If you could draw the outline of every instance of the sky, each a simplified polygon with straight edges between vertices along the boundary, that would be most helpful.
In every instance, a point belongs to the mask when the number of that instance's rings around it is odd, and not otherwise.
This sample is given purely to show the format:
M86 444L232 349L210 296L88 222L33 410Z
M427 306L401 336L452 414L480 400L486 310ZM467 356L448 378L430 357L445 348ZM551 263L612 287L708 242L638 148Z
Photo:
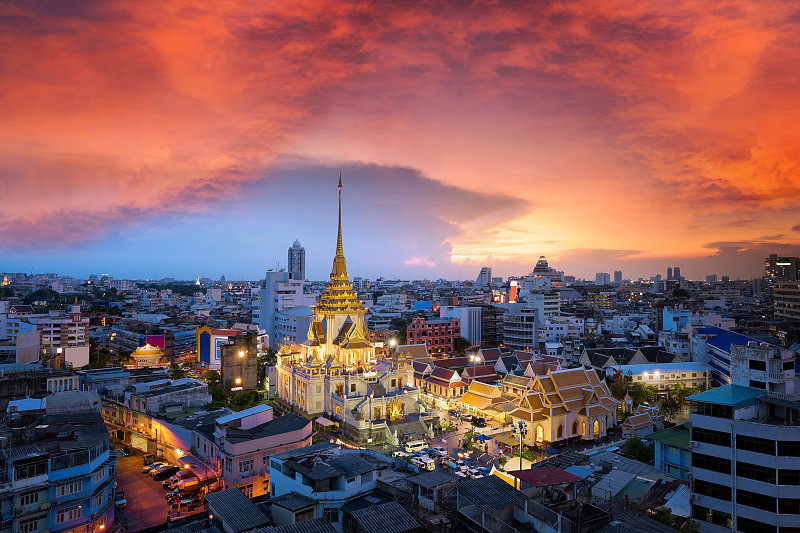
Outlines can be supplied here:
M501 1L293 2L213 1L26 0L0 3L0 272L54 272L81 277L106 272L117 278L263 278L266 268L286 267L287 249L296 238L305 246L308 279L327 278L335 250L337 182L342 173L344 248L351 276L421 279L475 279L481 266L492 266L495 276L526 275L543 254L551 266L582 278L621 269L625 278L649 277L675 265L692 280L715 274L741 278L760 277L767 254L800 255L800 6L790 1Z

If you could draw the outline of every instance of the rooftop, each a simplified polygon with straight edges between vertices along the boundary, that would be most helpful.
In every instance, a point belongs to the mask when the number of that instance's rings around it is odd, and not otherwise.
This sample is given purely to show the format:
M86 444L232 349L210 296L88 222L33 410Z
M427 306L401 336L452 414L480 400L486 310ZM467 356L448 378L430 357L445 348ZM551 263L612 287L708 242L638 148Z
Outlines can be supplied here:
M647 436L647 439L664 444L686 450L689 449L690 441L690 423L686 423L681 425L657 431Z
M764 394L765 390L735 385L726 385L719 387L707 390L688 397L689 401L721 405L730 406L735 410L755 404L756 398Z
M214 514L234 532L242 532L268 524L268 519L260 509L246 496L237 488L232 488L225 490L207 494L205 498Z

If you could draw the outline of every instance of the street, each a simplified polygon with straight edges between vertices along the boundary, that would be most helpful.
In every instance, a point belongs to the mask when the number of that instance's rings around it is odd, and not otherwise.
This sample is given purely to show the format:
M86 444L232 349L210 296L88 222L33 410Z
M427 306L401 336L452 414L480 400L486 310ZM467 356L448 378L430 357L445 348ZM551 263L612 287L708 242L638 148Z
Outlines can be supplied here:
M167 490L163 488L160 481L155 481L147 474L142 474L143 462L141 454L127 457L117 456L117 489L123 488L127 501L127 507L123 509L117 509L117 513L120 517L120 524L129 532L139 531L146 528L164 523L167 519L169 507L165 498Z

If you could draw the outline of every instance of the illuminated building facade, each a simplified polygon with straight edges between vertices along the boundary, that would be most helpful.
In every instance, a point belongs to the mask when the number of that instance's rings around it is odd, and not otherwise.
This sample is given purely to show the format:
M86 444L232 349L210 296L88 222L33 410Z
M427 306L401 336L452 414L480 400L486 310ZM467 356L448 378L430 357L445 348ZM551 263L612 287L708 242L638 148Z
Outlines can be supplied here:
M342 243L341 214L341 179L339 185L339 221L336 252L329 281L314 309L314 316L305 341L298 344L281 346L276 367L278 397L285 407L308 416L327 415L338 421L347 437L358 442L396 442L397 438L390 426L392 421L401 420L411 415L420 415L420 409L424 409L420 401L419 390L413 387L413 370L410 356L401 353L390 359L376 360L375 346L369 339L365 318L366 309L358 298L349 280ZM419 431L427 431L427 426L419 423ZM417 417L421 423L425 417Z

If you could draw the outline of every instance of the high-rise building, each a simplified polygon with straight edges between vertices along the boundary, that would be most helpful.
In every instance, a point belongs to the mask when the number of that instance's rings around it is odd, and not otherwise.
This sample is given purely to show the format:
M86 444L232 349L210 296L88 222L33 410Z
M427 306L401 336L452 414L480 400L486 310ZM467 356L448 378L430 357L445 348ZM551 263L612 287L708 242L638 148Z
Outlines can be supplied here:
M673 268L673 279L678 280L682 279L681 278L681 276L680 267L677 266Z
M776 319L782 318L785 319L800 321L800 281L778 281L775 286L774 291L774 315Z
M492 281L492 269L489 267L483 267L480 272L476 280L475 285L478 286L489 286Z
M611 274L602 272L600 273L596 273L595 280L595 285L609 285L610 283L610 275Z
M800 427L796 422L800 416L799 396L795 386L794 353L789 350L751 340L745 345L731 345L731 384L701 392L688 398L692 406L691 423L691 514L703 533L741 532L750 533L779 533L797 530L800 525L800 501L797 497L800 484Z
M305 250L302 246L299 240L295 240L292 246L288 250L288 264L287 271L291 274L293 279L301 281L305 281Z
M667 270L667 280L672 280L673 278L673 272L672 267L668 267Z
M623 280L623 276L622 271L614 271L614 283L618 285L621 285Z
M800 280L800 258L796 257L780 257L776 254L771 254L769 257L765 258L764 283L762 296L768 303L773 301L773 296L776 284L782 281L796 281Z
M706 276L706 282L709 283L716 283L718 279L717 275L715 274L710 275Z

